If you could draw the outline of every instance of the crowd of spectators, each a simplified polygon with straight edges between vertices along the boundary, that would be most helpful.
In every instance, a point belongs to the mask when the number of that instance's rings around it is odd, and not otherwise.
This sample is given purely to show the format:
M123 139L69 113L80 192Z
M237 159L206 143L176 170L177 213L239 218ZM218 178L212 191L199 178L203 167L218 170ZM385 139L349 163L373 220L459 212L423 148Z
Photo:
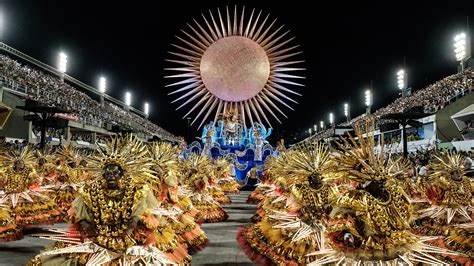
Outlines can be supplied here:
M79 116L79 122L96 127L106 128L107 124L116 125L150 135L155 135L159 137L174 140L175 136L146 119L134 113L108 102L102 105L98 102L76 88L66 83L58 77L43 72L22 64L5 55L0 55L0 79L14 89L21 89L22 92L26 93L27 97L49 106L58 107L71 112Z
M466 68L463 73L459 73L449 76L413 93L409 96L397 98L394 102L386 106L375 111L369 118L376 120L376 126L386 122L381 120L384 115L404 112L414 107L423 107L425 113L434 113L461 97L472 92L474 89L474 68ZM363 114L339 125L344 126L350 126L359 123L363 126L361 122L368 118L367 114ZM328 129L319 132L311 137L310 139L317 139L321 140L330 136L332 131ZM410 139L417 140L416 135L410 136L409 134Z

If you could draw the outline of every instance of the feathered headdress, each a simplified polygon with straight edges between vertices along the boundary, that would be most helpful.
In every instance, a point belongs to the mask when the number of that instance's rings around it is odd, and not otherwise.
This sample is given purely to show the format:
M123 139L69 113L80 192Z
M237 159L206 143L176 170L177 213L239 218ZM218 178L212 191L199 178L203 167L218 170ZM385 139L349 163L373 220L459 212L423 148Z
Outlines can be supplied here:
M366 130L366 136L364 137L360 124L354 127L357 139L348 133L347 138L341 137L341 141L336 143L340 149L337 156L335 156L336 170L345 173L346 177L359 182L372 181L379 181L389 179L392 175L393 170L392 167L398 163L398 160L391 160L390 153L386 159L385 154L383 141L381 144L381 150L376 153L375 146L375 142L374 135L370 132L373 132L373 122L367 121L365 126Z
M100 147L97 152L97 153L90 157L88 161L88 166L97 171L102 171L106 166L114 164L120 166L124 172L124 176L131 176L136 182L147 182L156 179L154 171L149 167L153 165L150 159L150 156L147 147L136 137L132 135L125 135L123 136L119 135L112 138L106 142L105 148ZM97 173L96 176L101 174Z
M211 161L208 157L196 154L192 154L182 161L182 166L183 181L187 182L190 181L194 181L198 179L201 179L205 177L209 177L210 173L210 165Z
M58 153L58 156L66 165L75 164L76 167L79 166L80 162L85 159L83 155L79 150L75 148L70 145L66 145L61 147Z
M3 147L3 151L1 152L0 153L0 160L3 166L8 167L9 167L13 166L15 162L19 161L23 161L24 165L28 167L34 167L35 163L35 157L33 151L33 147L31 146L26 146L24 147Z
M430 166L433 171L432 177L450 177L453 173L458 172L459 176L463 176L465 169L464 162L464 158L458 153L453 153L449 152L445 154L434 154L434 162Z

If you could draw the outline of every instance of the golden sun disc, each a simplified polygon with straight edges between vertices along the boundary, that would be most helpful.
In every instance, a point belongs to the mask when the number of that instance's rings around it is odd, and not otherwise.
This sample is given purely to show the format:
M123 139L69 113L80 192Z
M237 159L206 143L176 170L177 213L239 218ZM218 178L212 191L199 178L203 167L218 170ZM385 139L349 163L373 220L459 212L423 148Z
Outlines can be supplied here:
M226 7L226 17L217 8L217 18L210 10L208 18L202 14L203 24L195 20L193 25L188 24L189 31L181 30L185 37L177 37L181 44L172 44L178 51L168 52L175 58L165 59L176 66L164 68L175 73L164 78L179 79L165 87L179 87L168 94L180 96L171 102L183 102L176 110L192 104L191 108L182 118L189 117L193 112L197 112L191 124L201 119L199 128L208 120L213 112L215 123L219 115L230 110L238 115L245 126L249 124L253 125L254 121L272 127L267 115L270 114L277 122L282 123L276 113L287 117L281 109L283 107L293 110L289 103L297 103L292 97L302 95L290 87L304 85L294 80L305 78L295 73L306 69L297 66L305 61L289 59L301 54L301 51L294 51L300 46L296 45L289 45L294 38L287 38L289 31L281 32L283 26L275 27L276 19L270 22L269 15L263 17L261 11L257 14L254 8L247 20L245 16L245 7L239 16L236 6L232 17Z
M222 100L233 102L238 102L247 100L257 95L264 87L267 82L270 72L270 64L264 49L257 43L245 37L239 36L231 36L219 40L214 43L205 51L201 60L200 67L201 77L205 86L213 95Z

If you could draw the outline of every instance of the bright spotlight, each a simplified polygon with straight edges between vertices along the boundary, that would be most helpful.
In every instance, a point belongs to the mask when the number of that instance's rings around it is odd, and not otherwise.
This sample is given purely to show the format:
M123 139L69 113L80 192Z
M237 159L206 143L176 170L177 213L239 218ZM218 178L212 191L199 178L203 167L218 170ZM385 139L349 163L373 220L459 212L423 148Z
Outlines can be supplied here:
M373 98L372 100L372 94L370 90L366 90L365 93L365 104L368 108L369 107L372 105Z
M344 114L347 118L349 115L349 107L348 103L344 103Z
M457 34L454 38L454 49L456 60L461 62L469 58L468 49L469 49L467 35L464 33L459 33L461 34Z
M330 125L334 125L334 116L332 112L330 113L329 114L329 121Z
M61 52L59 53L58 62L58 68L59 72L64 73L66 72L67 68L67 55L65 53Z
M402 90L406 88L406 74L404 70L402 69L397 72L397 81L398 87L401 91Z
M145 115L147 115L148 117L149 113L149 104L145 102L144 105L144 111Z
M99 92L104 93L105 93L106 89L106 78L104 77L100 77L99 82Z
M128 106L132 105L131 104L131 98L132 96L130 92L126 92L125 97L125 104Z
M324 128L324 121L320 121L320 127L322 131Z

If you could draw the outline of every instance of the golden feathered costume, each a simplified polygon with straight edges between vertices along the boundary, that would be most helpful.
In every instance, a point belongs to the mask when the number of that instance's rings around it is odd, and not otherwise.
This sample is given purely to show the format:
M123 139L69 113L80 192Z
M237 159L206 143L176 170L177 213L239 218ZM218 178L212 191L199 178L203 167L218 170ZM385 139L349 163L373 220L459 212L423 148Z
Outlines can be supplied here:
M61 235L47 235L42 237L53 239L62 239L52 249L44 251L31 262L34 265L53 265L72 264L105 265L149 264L185 264L189 262L190 258L185 247L180 243L179 237L168 222L168 217L173 217L174 213L162 209L154 194L151 187L161 182L151 168L152 164L147 147L136 138L131 136L119 136L110 140L105 149L100 149L97 154L89 158L89 167L97 170L91 177L97 181L85 185L74 202L70 212L73 224L69 231ZM118 166L120 170L119 189L109 189L106 179L102 177L109 166ZM90 228L94 228L96 233L91 235Z
M199 225L195 222L192 211L193 207L191 202L188 202L183 205L180 194L178 176L178 168L179 170L178 160L179 152L177 148L168 143L160 142L154 142L149 147L153 165L152 168L156 173L160 183L156 184L160 188L155 190L157 199L161 202L162 208L177 211L176 219L168 219L176 232L187 247L190 252L195 252L203 249L207 245L208 240L204 232ZM186 209L184 211L182 207Z
M198 220L202 219L202 222L208 223L213 222L218 222L226 220L229 217L222 207L212 196L209 191L211 186L211 166L209 157L193 154L181 161L182 166L181 173L181 182L183 185L183 191L184 195L190 198L194 207L200 212Z
M46 191L41 186L41 181L35 169L35 158L31 147L27 146L22 148L11 148L2 152L0 158L2 165L0 172L2 188L0 192L0 204L7 206L11 211L10 216L15 220L17 228L25 228L43 224L50 224L56 221L59 216L59 211L56 205L53 201L43 194Z
M330 203L337 191L333 185L326 182L331 170L329 166L329 153L327 148L321 144L309 144L295 148L292 152L282 154L281 158L274 163L272 173L277 175L284 192L271 203L282 202L282 205L269 204L261 221L255 224L239 230L237 238L240 245L250 258L257 263L263 265L271 264L286 265L302 265L314 260L315 256L306 256L309 254L318 251L321 245L324 228L331 209Z
M421 234L432 236L444 236L443 240L437 242L438 246L446 247L464 254L471 258L470 260L457 256L451 256L452 260L467 265L469 263L474 264L472 260L474 257L474 224L473 219L474 203L473 194L474 189L473 182L465 174L465 170L463 162L463 156L456 153L434 154L434 159L429 166L431 170L431 174L426 177L426 180L421 180L422 186L431 206L419 211L419 215L415 228Z
M327 246L312 254L323 255L310 264L317 265L334 263L366 265L394 265L417 262L443 264L443 262L429 254L441 254L449 251L433 247L423 242L431 239L421 238L411 233L410 223L413 217L413 209L409 199L404 190L394 178L396 161L387 158L383 147L377 154L375 150L374 136L369 133L364 136L360 127L356 126L357 139L349 135L347 138L342 138L338 145L340 150L335 158L337 169L345 178L356 182L354 188L342 193L333 205L326 233ZM365 128L369 131L372 125L368 123Z

